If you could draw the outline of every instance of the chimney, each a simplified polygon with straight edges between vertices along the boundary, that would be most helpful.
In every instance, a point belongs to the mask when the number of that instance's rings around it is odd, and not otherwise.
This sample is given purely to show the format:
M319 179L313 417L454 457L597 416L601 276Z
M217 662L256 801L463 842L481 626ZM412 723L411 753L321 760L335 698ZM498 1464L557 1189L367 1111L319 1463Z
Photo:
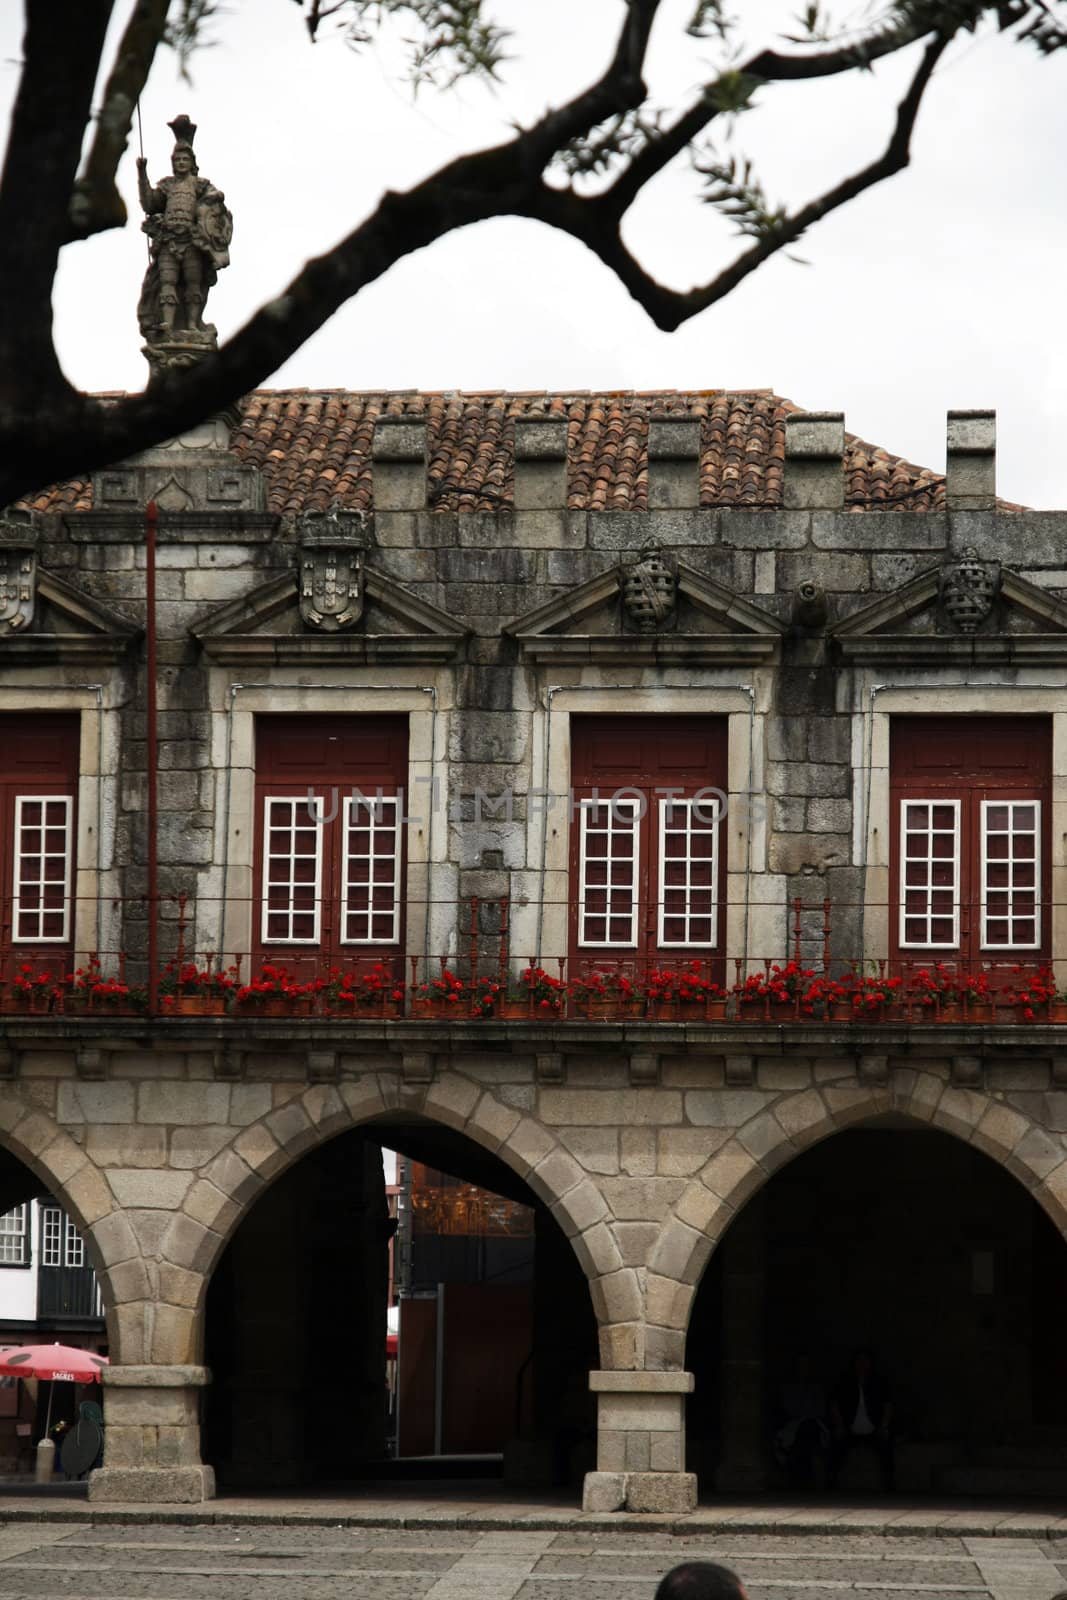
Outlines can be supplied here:
M841 510L844 505L844 413L794 413L786 418L785 468L783 502L785 509Z
M425 509L427 502L427 478L426 463L427 429L424 421L397 416L382 416L376 420L372 449L372 486L374 509L378 512L413 512Z
M515 484L514 505L516 511L533 510L565 510L567 506L567 447L568 425L566 418L551 416L517 417L514 427Z
M701 425L699 419L672 416L654 416L650 419L648 437L648 510L696 509L700 502L700 461Z
M947 449L945 491L947 510L952 511L993 509L996 493L996 413L992 410L948 411L947 418Z

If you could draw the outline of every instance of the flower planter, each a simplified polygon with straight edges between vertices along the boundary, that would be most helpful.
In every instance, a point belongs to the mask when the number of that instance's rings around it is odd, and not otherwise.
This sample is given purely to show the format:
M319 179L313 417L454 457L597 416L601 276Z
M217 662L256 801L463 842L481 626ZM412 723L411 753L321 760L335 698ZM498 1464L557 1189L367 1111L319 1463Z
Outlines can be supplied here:
M587 1020L619 1020L621 1013L621 1002L616 999L576 999L572 1003L574 1015Z
M165 1015L209 1015L213 1016L224 1015L227 1009L227 1001L224 995L187 994L170 996L171 1003L165 1006Z
M13 1015L24 1014L41 1014L51 1012L54 1002L50 993L35 993L24 997L17 995L5 995L0 1001L0 1013Z
M772 1021L785 1022L804 1019L804 1013L794 1000L771 1000L769 1008L769 1014Z
M301 1017L311 1015L314 1008L314 1000L308 996L288 997L280 995L274 997L258 999L257 1001L239 1003L237 1008L241 1015L267 1017Z
M1052 1023L1060 1024L1067 1023L1067 1001L1059 1001L1053 1000L1049 1006L1049 1016L1048 1020Z
M660 1021L674 1021L679 1020L681 1013L681 1008L678 1002L671 1000L650 1000L647 1005L647 1010L646 1014L649 1020Z
M832 1022L849 1024L856 1020L856 1014L850 1000L832 1000L827 1007L827 1020Z
M963 1004L955 1000L947 1001L942 1000L939 1006L935 1007L934 1021L947 1024L957 1024L966 1020Z
M442 1019L449 1020L464 1019L470 1016L469 1000L465 994L453 1000L448 1000L441 998L417 998L414 1003L414 1016L416 1020L429 1020Z
M535 1008L537 1002L532 1002L528 996L524 998L502 998L498 1001L497 1014L502 1020L533 1020L538 1013Z
M969 1003L965 1006L964 1011L965 1020L974 1023L993 1023L996 1019L996 1003L992 1000L983 1000ZM1067 1020L1067 1006L1065 1006L1063 1020Z

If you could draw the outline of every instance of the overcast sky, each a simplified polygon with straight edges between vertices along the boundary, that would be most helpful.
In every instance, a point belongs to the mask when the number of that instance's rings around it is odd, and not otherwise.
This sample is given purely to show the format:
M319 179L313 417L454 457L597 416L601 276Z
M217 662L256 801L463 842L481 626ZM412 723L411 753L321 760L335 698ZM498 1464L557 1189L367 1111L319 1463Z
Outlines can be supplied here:
M999 417L999 492L1034 507L1067 507L1067 372L1061 351L1067 239L1062 179L1067 135L1067 54L1047 61L990 31L956 46L931 88L913 145L913 167L814 229L800 247L810 266L774 260L727 299L671 335L659 333L606 270L577 244L534 224L505 219L460 232L403 263L338 314L271 381L314 388L549 389L770 388L809 409L844 410L848 429L937 470L943 467L946 409L995 406ZM371 209L383 189L409 186L453 154L507 136L509 119L528 120L601 69L621 10L618 0L500 0L495 12L517 31L502 88L467 85L451 96L412 95L402 81L400 52L389 44L358 56L328 32L312 48L291 0L233 0L184 85L170 56L160 57L141 104L144 146L154 180L169 171L169 120L183 110L197 122L200 172L224 190L236 220L231 263L212 295L208 311L223 337ZM799 204L881 150L912 60L827 85L778 88L738 122L731 146L752 157L772 200ZM71 379L90 390L140 389L146 373L134 314L146 247L136 228L136 136L119 175L134 224L65 252L55 299L59 354ZM708 277L737 248L727 224L695 200L692 174L680 163L631 212L626 233L649 267L679 288ZM682 30L692 0L667 0L649 64L653 92L669 102L701 82L712 52ZM0 0L0 116L5 124L17 81L22 7ZM741 6L750 43L773 42L800 6L756 0Z

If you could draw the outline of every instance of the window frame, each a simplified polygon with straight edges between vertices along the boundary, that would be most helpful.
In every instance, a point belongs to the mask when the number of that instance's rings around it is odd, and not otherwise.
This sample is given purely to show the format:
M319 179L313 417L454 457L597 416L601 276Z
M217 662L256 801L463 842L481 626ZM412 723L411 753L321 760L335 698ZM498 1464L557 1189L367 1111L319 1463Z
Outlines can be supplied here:
M305 908L294 908L293 891L301 886L292 874L294 861L307 858L289 852L290 876L285 886L288 891L288 907L283 910L270 906L270 892L273 887L268 876L271 859L285 859L284 855L273 858L270 847L270 836L275 827L270 820L271 808L276 805L302 806L311 811L312 797L307 793L300 796L263 795L263 839L260 893L261 905L261 942L264 946L284 948L312 948L320 945L322 935L324 828L321 796L314 796L319 816L310 823L315 839L315 864L313 916L314 934L308 938L298 938L292 935L277 937L269 933L268 925L271 916L285 916L291 929L296 918L308 914ZM290 837L294 836L300 827L293 811L294 820L289 824Z
M898 944L901 950L918 951L957 952L961 947L962 866L963 846L962 840L963 818L961 797L936 799L917 796L901 796L899 803L899 865ZM954 850L951 858L953 867L952 898L952 938L950 942L928 940L920 941L905 939L904 932L908 921L923 918L929 930L932 923L943 919L943 915L929 908L934 895L944 887L928 882L920 887L906 883L908 860L923 859L930 869L939 858L929 853L925 858L908 858L905 844L909 832L922 830L909 830L905 824L909 806L925 806L930 813L930 825L925 831L931 839L935 833L948 831L933 828L934 807L951 808L954 818ZM907 895L917 888L926 894L927 910L917 913L907 911Z
M75 801L74 795L23 793L15 792L11 845L11 882L12 888L11 943L14 948L45 945L61 947L71 944L72 914L71 893L75 844L73 825ZM22 847L22 830L38 826L42 836L42 848L39 854L42 874L50 853L45 848L45 835L52 825L47 822L46 809L49 805L62 805L64 809L63 831L65 838L61 915L63 931L60 935L24 934L19 931L19 917L38 917L43 925L45 917L56 914L56 908L44 906L44 897L47 890L57 887L42 876L35 886L43 902L36 907L23 907L21 891L31 883L21 876L21 863L29 854ZM40 824L23 822L24 807L37 804L42 807Z
M719 946L719 865L720 843L724 814L718 798L713 799L714 819L710 832L712 844L710 859L710 909L705 912L694 913L690 908L694 889L690 870L694 862L701 860L687 851L683 857L669 858L666 853L667 832L684 832L688 840L693 837L691 825L684 830L667 829L666 820L668 809L681 806L692 816L694 808L703 809L708 803L707 799L699 794L694 796L659 797L657 816L658 839L657 928L657 944L662 951L717 950ZM687 933L694 920L709 920L712 938L704 941L691 939L680 941L667 938L665 930L667 919L683 919ZM685 885L668 884L665 877L668 863L676 865L681 861L687 866ZM667 911L667 892L683 889L685 894L685 911Z
M1038 951L1042 947L1044 921L1042 834L1044 819L1043 800L1020 798L994 799L982 798L979 807L980 850L979 855L979 949L983 952L1014 954ZM1032 856L1034 883L1029 892L1033 895L1034 908L1032 913L1017 916L1013 909L1015 893L1027 891L1026 887L1009 883L1006 888L990 890L987 868L992 865L1016 866L1016 860L1010 849L1016 831L1011 823L1006 831L1009 842L1009 854L1003 861L988 856L987 813L995 807L1007 808L1010 814L1018 807L1030 807L1034 813L1034 852ZM1003 943L990 943L988 939L989 920L1006 921L1010 929L1015 920L1033 920L1035 937L1029 944L1010 939ZM1005 914L991 919L988 913L988 897L991 892L1006 894L1009 908Z
M403 841L402 832L403 794L401 790L391 795L379 794L372 800L363 794L345 796L342 806L339 897L339 943L341 947L370 948L399 945L401 937L402 907L401 900ZM391 855L393 866L392 881L387 885L376 884L373 874L375 862L374 843L378 832L391 833L393 844ZM353 856L350 849L350 837L353 831L352 813L355 806L366 807L369 851L365 857ZM350 882L350 867L353 860L367 861L369 876L365 885ZM386 913L372 905L374 890L388 886L392 900L391 909ZM388 938L371 937L375 919L384 915L390 916L393 930ZM348 931L351 917L366 916L368 937L364 938L351 937ZM365 910L349 908L349 895L353 888L366 888L368 902ZM391 828L380 827L376 817L376 809L392 805L394 816Z
M639 947L641 833L642 801L637 796L620 798L614 796L604 799L594 795L579 800L577 911L578 944L580 950L633 951ZM628 831L632 841L630 883L619 887L630 889L630 936L626 941L607 938L601 942L585 938L586 922L593 917L604 917L605 934L610 934L612 923L625 914L611 910L611 893L617 886L610 881L612 865L616 859L611 853L611 843L616 834ZM609 825L600 831L608 838L604 859L609 880L603 885L589 885L587 881L589 814L595 809L606 809ZM602 890L605 895L604 911L590 912L587 906L587 892L589 887ZM615 827L616 808L628 807L632 816L632 827L628 830Z
M21 1241L21 1260L6 1260L0 1253L0 1269L9 1269L20 1270L30 1267L32 1260L32 1252L30 1202L23 1202L0 1214L0 1240L17 1239ZM8 1219L21 1212L21 1229L8 1229L1 1227ZM0 1245L0 1252L5 1246Z

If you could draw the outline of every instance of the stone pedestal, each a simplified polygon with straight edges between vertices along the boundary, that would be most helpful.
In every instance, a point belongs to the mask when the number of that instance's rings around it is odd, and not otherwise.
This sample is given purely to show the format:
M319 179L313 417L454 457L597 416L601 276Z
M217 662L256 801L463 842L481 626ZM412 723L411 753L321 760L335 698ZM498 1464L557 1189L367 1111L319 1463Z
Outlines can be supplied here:
M685 1513L697 1507L696 1476L685 1472L685 1396L693 1390L693 1374L675 1371L592 1371L589 1378L590 1388L598 1397L598 1438L597 1471L586 1474L582 1508L593 1511L632 1511Z
M751 1200L731 1227L722 1244L722 1294L721 1427L722 1449L715 1480L717 1490L748 1491L765 1488L767 1479L765 1396L766 1235L763 1196Z
M214 1472L200 1461L199 1391L211 1380L208 1369L198 1366L114 1366L103 1371L105 1428L104 1466L89 1475L89 1500L99 1502L197 1503L215 1497Z

